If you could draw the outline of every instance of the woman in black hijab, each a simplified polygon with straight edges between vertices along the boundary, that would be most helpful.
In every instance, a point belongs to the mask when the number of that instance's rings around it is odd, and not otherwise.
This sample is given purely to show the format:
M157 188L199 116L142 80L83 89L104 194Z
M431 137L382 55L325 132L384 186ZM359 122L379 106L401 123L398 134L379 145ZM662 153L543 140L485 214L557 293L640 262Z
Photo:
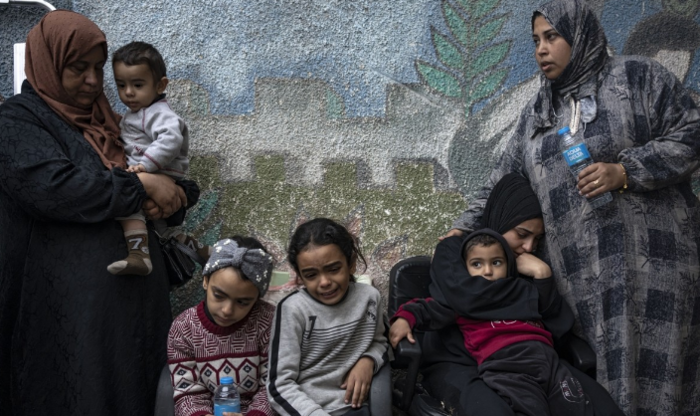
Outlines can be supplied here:
M526 320L541 320L557 341L572 327L574 319L571 309L561 304L561 297L553 297L557 301L547 305L539 304L539 292L535 285L520 279L503 279L492 283L482 279L463 279L466 271L461 255L462 237L454 236L445 239L439 244L432 261L430 295L441 303L450 306L458 315L479 318L483 304L502 304L501 310L511 319ZM453 415L465 415L514 416L511 407L478 377L477 363L465 349L462 335L457 326L443 330L423 334L422 349L422 364L423 384L430 394L443 402ZM526 178L514 173L504 176L493 189L486 203L479 228L489 228L500 233L518 258L523 260L533 252L544 233L542 214L538 200ZM607 392L596 382L578 370L567 365L592 400L596 415L622 415ZM554 277L537 281L546 290L555 290Z

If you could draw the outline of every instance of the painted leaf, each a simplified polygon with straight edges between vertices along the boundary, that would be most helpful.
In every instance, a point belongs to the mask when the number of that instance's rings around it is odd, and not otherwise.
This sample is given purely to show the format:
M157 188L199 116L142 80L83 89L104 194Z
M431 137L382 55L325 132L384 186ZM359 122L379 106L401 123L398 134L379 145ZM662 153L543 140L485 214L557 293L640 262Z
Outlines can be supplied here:
M465 11L470 12L471 12L471 8L472 6L468 3L472 2L473 4L474 0L457 0L457 2Z
M416 60L416 68L425 83L431 88L448 97L461 97L462 93L459 81L451 74L441 69L420 60Z
M486 22L478 28L477 33L475 37L476 47L482 46L492 40L500 32L506 21L509 15L501 15Z
M663 2L664 8L673 13L683 16L685 16L692 19L697 13L700 6L700 2L697 0L668 0Z
M470 63L467 71L465 77L469 79L484 73L491 69L503 61L509 51L511 42L509 41L505 41L489 47L485 49L474 58Z
M199 241L207 245L214 245L218 241L221 234L222 225L221 221L213 227L204 232L202 236Z
M476 19L480 19L492 12L498 5L501 0L485 0L473 1L465 0L469 5L471 18Z
M509 72L509 68L501 68L480 79L470 92L470 99L473 104L488 97L494 93L503 83Z
M469 36L470 33L467 21L461 16L457 10L450 5L447 1L443 1L443 12L445 17L445 21L453 37L462 45L466 48L468 48Z
M464 65L461 53L457 47L448 39L436 31L432 31L432 37L436 52L439 59L444 65L458 71L462 70Z
M192 233L199 228L204 221L208 218L216 206L219 198L218 192L214 191L209 191L200 196L198 203L187 212L186 221L184 225L185 231L188 233Z

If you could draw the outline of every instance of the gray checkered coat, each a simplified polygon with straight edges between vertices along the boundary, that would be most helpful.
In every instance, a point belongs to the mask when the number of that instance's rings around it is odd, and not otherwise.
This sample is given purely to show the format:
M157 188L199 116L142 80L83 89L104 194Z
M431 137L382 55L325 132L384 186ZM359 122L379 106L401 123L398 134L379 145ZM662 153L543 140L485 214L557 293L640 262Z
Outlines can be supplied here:
M693 101L676 78L656 62L638 57L609 58L597 78L597 116L580 130L594 161L625 164L630 188L623 194L613 191L613 201L595 212L577 191L575 178L570 174L559 148L556 130L569 124L571 117L568 102L555 95L551 100L556 118L550 127L536 127L535 97L524 110L514 135L492 173L488 183L455 224L455 229L472 230L477 226L488 194L496 182L508 172L518 172L528 178L541 203L546 231L545 245L539 249L550 262L561 293L573 308L577 317L576 329L589 341L597 354L597 377L627 414L683 415L700 414L700 203L691 190L690 177L700 164L700 115Z

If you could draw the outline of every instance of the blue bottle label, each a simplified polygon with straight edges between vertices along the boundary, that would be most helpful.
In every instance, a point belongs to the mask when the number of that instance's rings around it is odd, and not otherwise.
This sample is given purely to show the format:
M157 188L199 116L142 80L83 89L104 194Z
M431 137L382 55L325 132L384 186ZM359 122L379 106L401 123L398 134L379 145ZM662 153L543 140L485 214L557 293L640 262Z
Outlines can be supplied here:
M585 144L583 143L579 143L562 152L563 155L566 161L569 166L573 166L577 164L586 159L590 159L590 155Z
M215 416L223 416L223 412L234 412L239 413L241 412L240 407L240 403L233 405L229 405L215 404L214 407L214 412Z

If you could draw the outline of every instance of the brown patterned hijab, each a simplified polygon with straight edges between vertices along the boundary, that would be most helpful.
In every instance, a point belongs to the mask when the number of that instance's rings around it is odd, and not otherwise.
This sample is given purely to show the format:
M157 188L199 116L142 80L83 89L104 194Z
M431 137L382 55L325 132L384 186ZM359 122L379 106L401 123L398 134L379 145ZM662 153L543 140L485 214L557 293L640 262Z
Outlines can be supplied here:
M126 161L123 147L120 141L119 117L112 109L105 95L101 92L90 108L77 104L65 90L62 83L62 73L65 68L99 45L103 50L107 59L107 44L105 35L92 21L80 14L71 11L59 10L48 13L28 34L26 44L25 71L28 81L43 100L69 124L82 131L84 137L96 151L107 168L126 167Z

